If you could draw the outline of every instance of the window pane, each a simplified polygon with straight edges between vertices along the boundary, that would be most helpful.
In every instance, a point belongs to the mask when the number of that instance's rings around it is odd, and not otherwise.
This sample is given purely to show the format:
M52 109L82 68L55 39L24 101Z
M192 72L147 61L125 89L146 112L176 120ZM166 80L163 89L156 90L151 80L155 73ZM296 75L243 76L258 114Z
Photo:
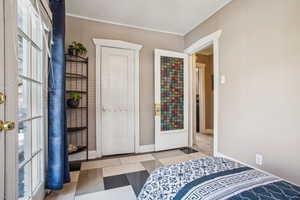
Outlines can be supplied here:
M17 20L18 22L18 27L27 35L29 35L29 17L28 8L29 10L28 3L26 1L22 0L18 0L18 16Z
M32 37L31 35L32 40L35 44L41 48L42 42L42 32L40 19L34 14L32 12L31 16L32 28Z
M22 75L29 77L30 75L29 58L29 42L21 36L19 34L18 39L18 66L19 74Z
M42 68L42 55L41 51L37 49L34 47L32 47L32 76L31 76L34 80L42 82L42 73L43 75Z
M32 154L36 153L36 152L42 148L42 140L41 140L43 132L42 129L43 125L42 118L39 118L32 120Z
M24 160L28 160L31 156L30 139L31 135L30 121L25 121L27 122L20 122L18 128L18 151L19 163L23 162Z
M18 109L18 116L19 120L22 120L27 119L31 117L31 111L30 113L31 108L30 103L30 82L21 78L19 78L18 91L18 104L19 102Z
M32 163L32 189L33 189L32 191L34 192L40 184L41 182L41 153L37 154L34 158L33 156Z
M18 186L19 190L19 194L18 196L20 200L26 199L30 196L31 192L31 162L29 162L23 167L19 169L19 180Z
M37 83L32 82L32 115L33 117L42 115L42 85Z

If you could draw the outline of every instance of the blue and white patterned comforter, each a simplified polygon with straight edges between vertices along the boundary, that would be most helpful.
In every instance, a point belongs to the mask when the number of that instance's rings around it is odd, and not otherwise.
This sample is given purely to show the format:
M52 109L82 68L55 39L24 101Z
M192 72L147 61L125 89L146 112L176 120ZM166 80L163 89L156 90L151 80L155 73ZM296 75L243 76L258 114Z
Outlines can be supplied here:
M150 175L138 197L138 200L217 200L221 199L238 200L276 200L281 199L300 200L300 187L288 183L278 178L273 176L242 165L238 163L222 158L214 157L208 157L200 159L188 161L174 165L159 168Z

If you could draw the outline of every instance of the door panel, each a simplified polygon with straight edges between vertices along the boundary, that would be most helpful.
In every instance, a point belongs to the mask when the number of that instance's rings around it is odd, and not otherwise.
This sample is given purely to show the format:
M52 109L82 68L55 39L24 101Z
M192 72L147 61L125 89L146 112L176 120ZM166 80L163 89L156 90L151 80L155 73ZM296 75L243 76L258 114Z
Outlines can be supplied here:
M5 0L0 0L0 14L1 12L0 19L0 96L2 92L3 95L4 93L4 67L4 12L3 1ZM5 136L3 131L0 131L0 200L4 200L4 183L5 165L4 167L5 161ZM4 120L4 103L0 103L0 120Z
M134 87L133 76L134 53L130 50L103 47L102 49L101 80L101 93L102 115L102 137L103 155L121 154L134 152L134 120L133 122L134 113L133 104L134 100L133 91Z
M188 98L187 79L188 71L187 67L188 58L186 54L156 49L155 52L155 107L156 114L155 119L155 150L157 151L182 147L188 146Z
M11 121L16 123L15 128L12 130L5 132L6 145L5 146L6 157L5 164L5 191L6 199L14 200L18 199L18 190L16 182L18 179L17 171L18 169L18 161L17 152L18 154L17 142L18 128L17 119L18 95L17 97L18 85L17 76L18 72L17 53L17 1L8 1L4 0L5 31L5 65L4 63L5 71L5 93L6 97L5 108L5 114L4 121Z

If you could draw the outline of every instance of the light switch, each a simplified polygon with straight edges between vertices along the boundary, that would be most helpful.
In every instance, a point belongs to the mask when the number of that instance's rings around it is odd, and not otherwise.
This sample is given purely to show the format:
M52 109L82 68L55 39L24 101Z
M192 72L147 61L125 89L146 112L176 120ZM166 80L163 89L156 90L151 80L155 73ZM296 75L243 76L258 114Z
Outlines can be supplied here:
M226 83L226 79L225 75L221 75L220 80L221 84L225 84Z
M263 155L259 154L256 154L256 164L258 165L262 165L263 163Z

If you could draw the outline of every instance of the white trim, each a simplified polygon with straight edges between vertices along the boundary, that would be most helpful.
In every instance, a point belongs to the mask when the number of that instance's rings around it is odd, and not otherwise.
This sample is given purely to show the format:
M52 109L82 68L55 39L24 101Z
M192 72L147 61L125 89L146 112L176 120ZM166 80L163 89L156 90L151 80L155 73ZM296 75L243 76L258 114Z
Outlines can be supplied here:
M203 49L204 49L213 43L213 41L218 40L222 33L222 30L219 30L211 34L206 36L195 42L183 51L186 53L191 55L195 53Z
M254 169L270 175L281 179L292 184L297 186L300 187L300 185L287 180L280 177L264 170L258 168L251 165L247 163L231 157L219 152L218 152L214 154L216 155L214 156L218 157L222 157L232 161L237 162L241 164Z
M192 57L192 53L193 54L199 51L212 44L213 44L213 48L214 62L213 66L214 68L214 135L213 133L214 141L214 156L218 151L218 129L219 125L218 121L219 115L219 86L220 82L219 77L220 77L219 73L220 69L219 62L219 39L222 33L222 30L219 30L197 41L190 46L191 47L186 48L184 52L188 54ZM188 145L192 146L193 144L193 131L194 133L193 126L193 120L189 120L190 125L189 136L190 140L190 144ZM190 76L191 80L189 81L190 85L189 84L190 92L190 97L193 93L193 84L192 86L193 80L192 81L193 75L192 76L193 70L194 69L190 69ZM193 114L192 110L194 105L194 101L190 101L190 119L193 119ZM193 67L192 63L191 63L189 68Z
M206 112L206 108L205 104L206 104L205 94L206 90L205 85L206 85L205 80L205 72L206 74L205 64L202 63L200 64L205 66L203 67L198 67L196 64L196 66L198 69L199 78L199 82L195 84L201 84L197 87L199 87L199 108L199 118L200 128L200 132L204 132L206 128L206 116L205 118ZM195 104L193 112L194 110L193 116L197 115L196 114L196 106ZM196 95L195 96L196 91L194 89L193 94L194 98Z
M155 32L167 34L177 35L179 36L183 36L186 34L181 33L165 31L157 29L144 27L142 26L131 25L129 24L115 22L107 20L103 20L89 17L78 15L70 13L66 13L66 16L82 19L96 22L100 23L104 23L109 24L121 26L132 28L143 30Z
M139 117L139 74L140 62L139 64L140 51L143 46L141 45L127 42L118 40L94 39L92 40L96 46L96 133L96 146L97 156L100 157L102 156L102 143L101 118L102 113L101 104L101 93L97 91L101 91L101 47L107 47L127 49L134 51L134 99L134 121L135 149L135 153L139 153L140 144L139 140L140 142Z
M117 48L128 49L132 50L139 51L141 50L143 46L138 44L130 43L125 41L117 40L100 39L93 39L93 41L96 46L107 47L112 47Z
M150 144L148 145L141 145L139 148L139 153L143 153L154 152L155 150L155 145L154 144Z

